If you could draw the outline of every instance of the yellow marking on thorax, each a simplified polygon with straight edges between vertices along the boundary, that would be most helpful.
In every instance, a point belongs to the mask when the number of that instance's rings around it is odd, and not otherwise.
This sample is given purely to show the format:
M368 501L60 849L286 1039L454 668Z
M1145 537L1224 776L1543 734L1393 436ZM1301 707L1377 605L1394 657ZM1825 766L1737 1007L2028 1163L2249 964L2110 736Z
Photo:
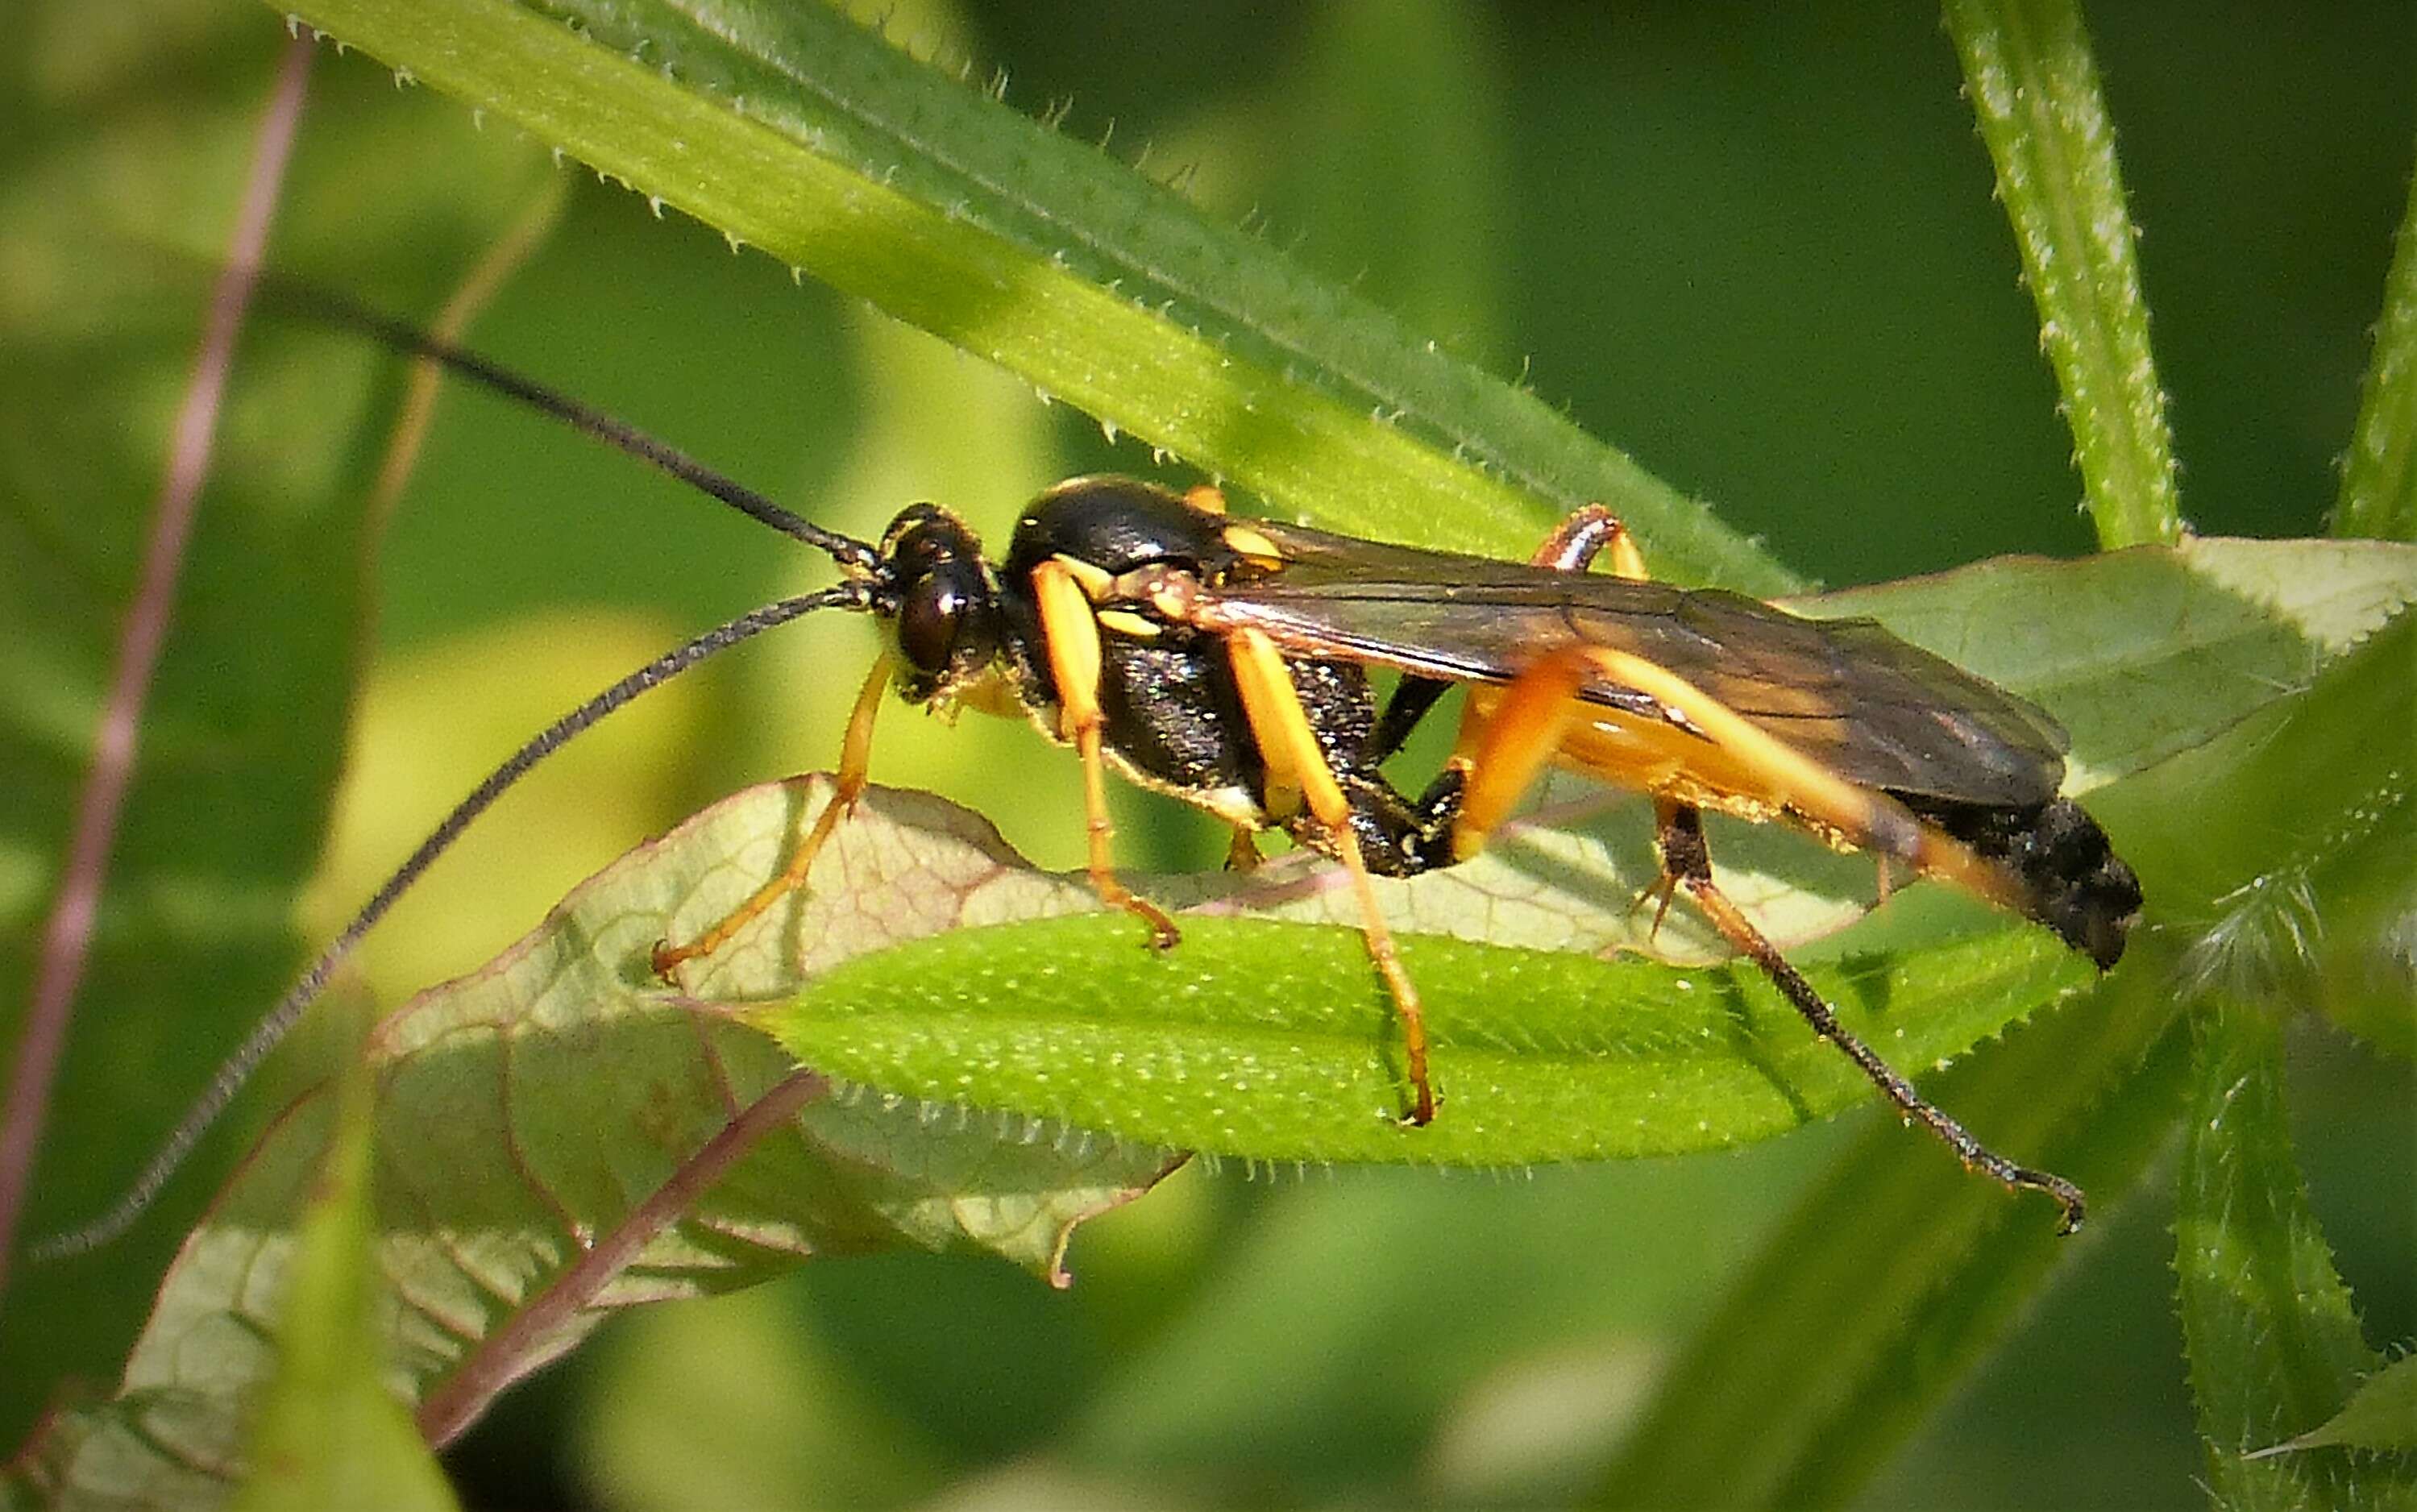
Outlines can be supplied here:
M1162 633L1163 627L1130 610L1118 609L1102 609L1097 612L1095 617L1101 625L1122 634L1145 640L1157 638Z
M1234 524L1224 527L1222 533L1224 542L1232 549L1257 566L1269 569L1281 567L1284 562L1283 554L1273 542L1257 530L1246 525Z
M1116 578L1112 573L1095 564L1063 553L1054 555L1053 558L1082 589L1086 597L1095 603L1103 602L1113 596Z

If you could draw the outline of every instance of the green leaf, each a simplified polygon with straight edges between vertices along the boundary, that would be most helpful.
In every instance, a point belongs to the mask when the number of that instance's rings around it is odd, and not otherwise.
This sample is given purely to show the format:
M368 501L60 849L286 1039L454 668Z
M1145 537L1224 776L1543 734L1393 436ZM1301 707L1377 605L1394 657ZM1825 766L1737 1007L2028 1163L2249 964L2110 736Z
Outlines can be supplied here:
M1555 514L1593 499L1610 502L1654 543L1659 572L1770 592L1790 586L1786 573L1716 520L1535 399L1450 357L1371 307L1308 278L1267 244L1212 221L1089 145L1070 140L920 65L832 9L737 1L558 8L565 18L498 0L452 0L402 8L367 0L317 0L294 8L302 20L550 142L609 176L1022 375L1041 390L1305 516L1408 542L1524 553Z
M374 1088L366 1067L355 1066L336 1087L335 1127L274 1304L278 1358L274 1375L264 1390L250 1438L251 1474L233 1503L239 1512L316 1512L322 1508L443 1509L457 1505L444 1476L388 1382L388 1337L383 1312L394 1306L375 1263L371 1190Z
M1732 1143L1781 1131L1869 1095L1859 1073L1804 1031L1794 1012L1748 969L1680 972L1642 961L1606 963L1569 952L1515 951L1421 935L1403 941L1404 961L1421 987L1446 1113L1426 1129L1405 1128L1393 1014L1354 930L1190 916L1178 949L1147 953L1121 914L952 932L819 973L793 1000L750 1013L807 1065L929 1103L1010 1110L1132 1139L1258 1160L1374 1161L1492 1165L1664 1153ZM1851 1028L1914 1065L1943 1059L2088 978L2058 942L2024 931L1814 971ZM911 795L887 794L882 808L851 819L833 874L859 878L872 869L907 899L930 886L891 875L876 858L892 848L950 876L971 863L943 847ZM768 795L740 795L725 810L744 848L777 853L786 816ZM813 939L821 909L864 905L810 899L768 927L777 937ZM708 919L737 900L717 884L682 908ZM736 1000L709 975L691 990ZM1051 910L1084 899L1067 881ZM1397 888L1414 899L1423 878Z
M1945 0L1944 18L1963 67L1966 90L1996 169L1998 191L2014 229L2026 275L2040 313L2041 342L2057 376L2101 544L2108 548L2180 540L2183 532L2176 497L2170 432L2150 347L2147 310L2140 292L2135 233L2114 149L2114 131L2076 0Z
M283 329L247 330L220 415L215 463L186 549L171 638L154 678L95 931L19 1242L82 1223L112 1201L295 966L294 897L316 863L361 634L365 502L404 389L402 374L357 346ZM33 23L15 63L42 83L7 89L0 145L0 1046L16 1046L40 924L55 891L72 804L91 764L99 710L166 459L170 423L193 362L203 308L269 84L258 18L243 10L103 27L62 9ZM546 184L543 156L474 130L448 106L369 110L339 92L323 95L290 170L270 255L279 265L341 283L394 310L426 313ZM233 1125L209 1141L148 1221L106 1253L45 1266L12 1265L0 1315L0 1443L15 1445L55 1396L108 1392L177 1245L242 1144ZM395 170L432 154L456 170L441 184Z
M376 1087L372 1266L400 1301L378 1319L397 1387L418 1405L418 1431L438 1443L460 1432L503 1387L575 1345L613 1310L747 1287L817 1257L904 1248L986 1250L1066 1285L1060 1258L1074 1225L1147 1189L1176 1162L1168 1153L1009 1118L942 1118L893 1097L830 1094L828 1080L798 1071L768 1039L653 983L645 957L668 923L665 888L649 846L597 877L527 939L485 970L418 998L380 1023L366 1054ZM324 1092L290 1108L187 1242L112 1402L56 1419L27 1461L36 1483L93 1492L142 1486L146 1505L214 1504L244 1472L237 1451L249 1406L277 1365L259 1282L284 1270L336 1117ZM816 942L825 962L965 920L928 893L910 909L862 909ZM965 891L961 907L979 912L1016 894L1023 883L1007 877ZM693 820L689 832L725 832L728 806ZM744 988L749 952L716 960ZM757 796L794 815L797 796L776 787ZM956 819L954 835L980 835L980 821Z
M2339 1412L2318 1427L2278 1444L2242 1456L2242 1459L2256 1459L2295 1451L2334 1446L2389 1452L2417 1449L2417 1356L2405 1355L2364 1377Z
M2364 380L2360 411L2344 466L2340 496L2331 524L2334 534L2408 541L2417 538L2417 179L2412 179L2409 205L2396 237L2395 252L2386 283L2372 355Z
M2065 791L2084 793L2213 739L2287 690L2305 686L2323 665L2369 636L2417 598L2417 549L2372 542L2191 538L2171 548L2143 547L2064 563L2033 557L1999 558L1923 579L1792 601L1788 606L1816 616L1871 615L1905 638L2051 710L2073 737Z
M2384 850L2417 851L2406 667L2417 650L2417 618L2406 613L2325 670L2313 686L2272 703L2219 738L2099 792L2091 807L2143 878L2149 910L2126 960L2102 986L2011 1035L2003 1048L1953 1068L1927 1090L1988 1141L2079 1180L2101 1209L2118 1200L2161 1148L2189 1083L2188 981L2221 965L2242 982L2271 982L2227 912L2255 878L2304 876L2319 918L2333 901L2320 861L2329 836L2356 832ZM1713 1318L1672 1366L1608 1482L1619 1504L1806 1505L1842 1503L1983 1352L2071 1250L1977 1183L1953 1181L1917 1142L1890 1126L1862 1138L1776 1231ZM1726 1404L1708 1418L1701 1402Z
M2292 1155L2283 1099L2280 1027L2256 1008L2212 1004L2197 1016L2192 1097L2182 1151L2175 1232L2179 1306L2212 1489L2220 1505L2240 1507L2417 1504L2417 1483L2380 1465L2356 1465L2337 1453L2251 1459L2247 1452L2341 1411L2358 1380L2381 1363L2362 1338L2349 1292L2337 1275Z

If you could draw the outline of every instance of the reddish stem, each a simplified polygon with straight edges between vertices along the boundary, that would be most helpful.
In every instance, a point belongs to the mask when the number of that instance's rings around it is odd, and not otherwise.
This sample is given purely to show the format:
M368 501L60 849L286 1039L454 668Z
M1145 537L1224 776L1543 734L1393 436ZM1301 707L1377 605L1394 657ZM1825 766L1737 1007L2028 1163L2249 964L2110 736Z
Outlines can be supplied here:
M209 472L223 393L236 339L257 281L304 99L312 45L298 38L286 48L255 143L249 175L172 442L134 598L121 631L117 657L96 733L92 766L82 791L57 894L45 922L34 982L0 1122L0 1291L5 1289L7 1271L89 947L125 797L131 778L143 715L164 641L200 492Z
M524 1373L526 1361L633 1261L646 1244L684 1214L758 1140L790 1120L802 1106L828 1092L828 1080L813 1071L800 1070L783 1079L719 1131L616 1225L470 1352L418 1405L418 1429L430 1445L442 1447L472 1424L495 1395Z

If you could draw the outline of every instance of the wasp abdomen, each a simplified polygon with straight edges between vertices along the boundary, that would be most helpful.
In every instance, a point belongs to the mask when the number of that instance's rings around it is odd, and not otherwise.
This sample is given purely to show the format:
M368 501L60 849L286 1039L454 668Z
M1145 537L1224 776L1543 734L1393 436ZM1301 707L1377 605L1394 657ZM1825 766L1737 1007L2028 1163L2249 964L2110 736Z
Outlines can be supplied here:
M1986 805L1901 793L1894 795L1917 815L2012 873L2025 888L2024 912L2055 930L2070 945L2089 955L2103 970L2112 968L2123 954L2129 931L2138 915L2143 896L2136 874L2115 854L2104 831L2078 804L2064 797L2030 806Z

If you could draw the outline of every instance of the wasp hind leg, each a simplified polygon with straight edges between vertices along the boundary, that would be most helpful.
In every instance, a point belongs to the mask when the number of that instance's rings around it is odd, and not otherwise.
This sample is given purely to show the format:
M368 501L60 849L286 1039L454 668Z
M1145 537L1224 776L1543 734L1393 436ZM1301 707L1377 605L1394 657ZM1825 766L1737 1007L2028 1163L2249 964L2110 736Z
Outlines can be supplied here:
M783 897L804 885L819 851L859 800L868 782L871 741L877 712L893 673L886 655L875 662L859 691L847 724L833 792L802 841L796 847L783 871L696 939L680 946L660 939L649 956L655 975L669 983L683 963L716 952Z
M1613 575L1627 580L1644 581L1649 576L1634 535L1608 507L1595 502L1574 511L1557 527L1530 559L1532 565L1568 572L1586 572L1599 553L1610 550Z
M1713 881L1699 811L1687 804L1657 805L1657 842L1667 884L1684 891L1712 926L1772 982L1819 1037L1845 1053L1908 1123L1919 1122L1950 1148L1968 1169L1979 1171L2013 1190L2036 1190L2053 1199L2063 1211L2059 1232L2072 1233L2083 1225L2086 1197L2075 1184L2052 1173L2020 1166L1986 1148L1958 1122L1928 1102L1910 1083L1840 1023L1833 1009Z
M1559 749L1581 712L1577 691L1591 678L1648 696L1674 727L1712 743L1729 759L1757 771L1769 792L1784 794L1787 808L1847 833L1868 837L1883 852L1918 856L1928 832L1893 801L1854 787L1747 722L1685 680L1640 657L1602 647L1573 647L1544 657L1502 690L1484 716L1464 730L1459 764L1467 774L1467 787L1452 841L1457 857L1473 855ZM1657 796L1657 842L1667 890L1685 892L1712 927L1767 975L1817 1033L1846 1054L1908 1122L1920 1123L1951 1149L1962 1163L2013 1189L2040 1190L2063 1209L2061 1231L2072 1232L2083 1222L2083 1192L2062 1177L2016 1165L1984 1147L1957 1122L1924 1100L1911 1085L1841 1025L1830 1005L1714 883L1697 809Z

